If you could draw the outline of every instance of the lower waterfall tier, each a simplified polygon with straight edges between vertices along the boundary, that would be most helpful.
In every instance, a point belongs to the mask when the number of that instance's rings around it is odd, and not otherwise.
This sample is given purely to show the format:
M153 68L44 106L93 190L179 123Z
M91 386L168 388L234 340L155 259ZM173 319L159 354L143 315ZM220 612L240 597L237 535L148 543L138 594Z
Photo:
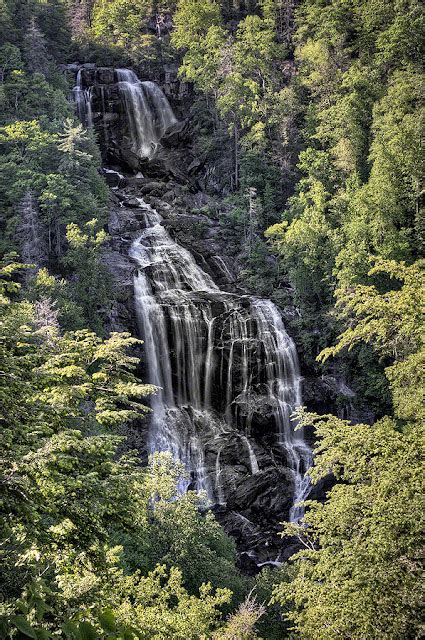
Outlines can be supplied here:
M206 272L197 265L190 252L173 241L163 225L159 214L139 197L138 206L142 223L139 237L133 242L130 253L138 268L134 284L136 313L140 331L145 343L145 354L150 382L159 388L152 402L153 413L148 434L149 451L168 450L186 465L189 475L183 486L205 491L210 505L250 509L254 500L253 492L246 489L246 476L256 476L256 487L265 468L268 484L271 465L279 470L269 491L268 501L279 503L280 518L297 520L303 511L294 505L306 496L309 487L305 472L311 463L311 453L301 430L295 431L291 415L301 403L301 382L295 345L286 332L279 311L271 301L221 291ZM266 501L257 507L267 509ZM240 491L242 477L245 489Z

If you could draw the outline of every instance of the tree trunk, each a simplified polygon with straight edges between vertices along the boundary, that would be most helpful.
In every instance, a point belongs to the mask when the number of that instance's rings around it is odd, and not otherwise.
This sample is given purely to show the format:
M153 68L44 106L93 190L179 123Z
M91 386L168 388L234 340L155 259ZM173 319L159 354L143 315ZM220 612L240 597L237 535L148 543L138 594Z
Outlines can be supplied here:
M234 125L234 187L236 191L239 187L239 133L238 124L235 118Z

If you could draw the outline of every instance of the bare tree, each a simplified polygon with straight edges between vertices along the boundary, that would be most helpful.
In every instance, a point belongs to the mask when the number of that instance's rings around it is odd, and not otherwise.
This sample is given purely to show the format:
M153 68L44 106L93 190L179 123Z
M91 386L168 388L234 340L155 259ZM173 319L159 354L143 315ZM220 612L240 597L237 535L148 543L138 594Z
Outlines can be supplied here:
M275 7L276 15L276 28L278 40L285 43L286 45L291 46L293 33L295 28L294 13L296 5L298 4L297 0L277 0Z
M258 229L258 213L257 192L256 188L250 187L248 190L249 205L248 216L248 230L247 237L249 248L249 254L251 254L253 248L254 238L255 234Z
M52 62L50 55L48 53L45 36L38 25L35 17L33 17L24 37L23 48L23 54L29 71L33 73L40 73L47 75Z
M93 8L95 3L94 0L72 0L69 4L68 12L70 17L70 22L73 36L75 40L80 41L85 39L92 23L92 18Z
M46 231L43 224L40 219L38 204L31 190L28 190L18 206L19 220L16 230L16 239L20 247L21 258L24 263L31 264L38 268L47 263L48 251L46 237Z
M256 630L256 624L261 617L265 614L265 607L256 601L256 597L251 592L247 597L244 602L240 604L236 612L230 615L225 626L217 631L213 636L213 640L260 640Z
M34 306L35 312L35 324L37 328L37 333L43 341L49 344L53 343L60 330L59 322L58 318L59 312L56 307L56 303L48 297L44 297L37 301L36 301Z

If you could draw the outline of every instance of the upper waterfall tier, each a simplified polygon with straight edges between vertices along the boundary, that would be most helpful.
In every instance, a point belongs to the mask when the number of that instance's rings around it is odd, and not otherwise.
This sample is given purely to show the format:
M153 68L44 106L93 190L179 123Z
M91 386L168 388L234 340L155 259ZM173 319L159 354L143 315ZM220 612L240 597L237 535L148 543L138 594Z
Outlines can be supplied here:
M189 468L192 477L187 483L199 489L206 489L211 502L225 503L228 490L221 462L221 444L228 433L236 431L248 453L252 474L262 471L250 440L254 416L259 409L269 416L269 431L275 433L275 443L283 449L292 476L294 503L304 499L309 486L304 473L311 463L311 451L304 441L302 431L295 431L291 416L294 409L301 404L301 380L295 346L285 329L277 307L269 300L231 294L220 290L208 275L195 262L190 252L173 241L162 224L160 215L140 199L144 227L139 238L132 244L131 255L139 266L135 282L136 309L141 332L145 342L146 356L150 382L158 386L159 390L153 401L153 416L150 429L149 444L151 450L169 450ZM292 506L290 519L298 519L303 511Z
M85 127L94 127L105 154L108 148L123 151L131 157L129 164L135 167L138 161L145 159L151 160L156 154L162 138L167 134L182 126L173 111L161 87L153 81L141 81L131 69L92 68L79 68L76 74L76 79L72 94L78 116Z
M80 120L85 127L93 127L92 100L92 88L83 88L82 73L80 68L77 74L76 79L76 84L73 89L73 98L76 106L77 114Z
M176 124L177 120L171 108L167 99L161 89L156 83L149 81L141 82L133 71L126 69L117 69L118 83L119 92L124 104L128 120L134 153L140 157L153 158L159 142L169 128Z

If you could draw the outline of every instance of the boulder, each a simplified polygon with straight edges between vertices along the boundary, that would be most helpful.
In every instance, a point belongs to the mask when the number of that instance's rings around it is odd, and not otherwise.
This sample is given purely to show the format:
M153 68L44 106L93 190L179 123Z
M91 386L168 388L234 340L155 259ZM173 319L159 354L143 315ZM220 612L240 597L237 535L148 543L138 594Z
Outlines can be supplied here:
M106 168L102 168L101 172L107 183L112 189L117 189L126 185L126 178L122 174L117 171Z

